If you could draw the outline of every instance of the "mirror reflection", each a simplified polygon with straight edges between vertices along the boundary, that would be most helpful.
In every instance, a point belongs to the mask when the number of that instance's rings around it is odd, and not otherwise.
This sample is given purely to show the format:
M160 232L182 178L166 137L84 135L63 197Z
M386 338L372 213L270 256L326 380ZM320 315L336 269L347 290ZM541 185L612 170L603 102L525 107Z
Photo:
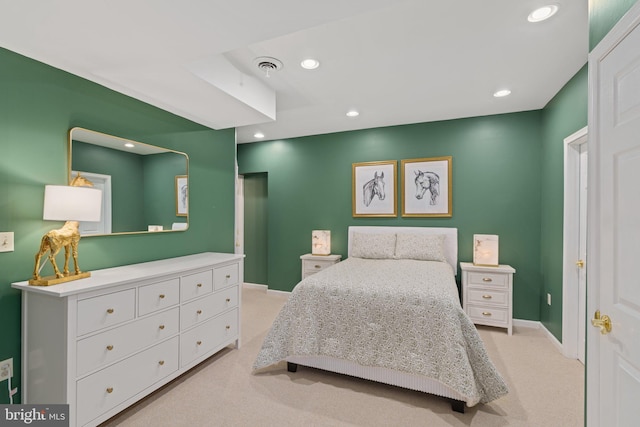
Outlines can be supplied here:
M188 227L188 156L184 153L76 127L69 131L69 180L73 179L78 173L93 183L94 187L103 190L103 211L101 223L80 223L81 236L152 232L183 231Z

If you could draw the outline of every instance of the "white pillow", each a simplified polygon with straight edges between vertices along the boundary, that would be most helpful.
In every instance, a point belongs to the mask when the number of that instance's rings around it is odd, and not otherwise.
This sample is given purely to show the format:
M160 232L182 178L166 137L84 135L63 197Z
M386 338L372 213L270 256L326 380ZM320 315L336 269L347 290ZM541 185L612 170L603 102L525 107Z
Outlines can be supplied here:
M357 258L384 259L393 259L396 245L396 237L395 233L379 234L360 233L354 232L351 243L351 251L350 256Z
M395 259L410 259L446 262L444 247L445 236L433 234L407 234L399 233L396 240Z

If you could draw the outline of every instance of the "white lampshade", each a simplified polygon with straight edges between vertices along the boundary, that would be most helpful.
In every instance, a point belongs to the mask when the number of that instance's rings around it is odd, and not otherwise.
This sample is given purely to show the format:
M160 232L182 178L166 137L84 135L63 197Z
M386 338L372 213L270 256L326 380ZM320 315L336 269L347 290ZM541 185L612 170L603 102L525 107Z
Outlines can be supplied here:
M312 255L331 255L331 234L330 230L312 230Z
M478 234L474 236L473 264L481 266L498 266L499 244L499 237L496 235L482 235Z
M45 189L43 215L43 220L76 221L90 221L95 222L101 220L102 200L102 191L98 189L87 187L72 186L46 185Z

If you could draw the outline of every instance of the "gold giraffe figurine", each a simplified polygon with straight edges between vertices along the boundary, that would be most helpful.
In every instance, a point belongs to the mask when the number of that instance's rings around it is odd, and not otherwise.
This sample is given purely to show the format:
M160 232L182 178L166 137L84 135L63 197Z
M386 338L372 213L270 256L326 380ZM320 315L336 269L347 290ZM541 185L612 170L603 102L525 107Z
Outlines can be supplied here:
M70 276L69 271L69 260L71 252L74 261L75 275L82 275L78 263L78 245L80 238L79 227L79 221L66 221L62 228L51 230L42 237L39 251L35 257L35 265L31 284L41 284L43 285L55 283L37 283L42 280L39 272L40 262L43 255L48 251L49 253L48 258L52 266L55 273L55 277L59 279ZM93 183L78 174L72 181L70 186L84 186L93 187ZM55 260L55 257L63 246L65 250L65 258L63 272L60 272Z

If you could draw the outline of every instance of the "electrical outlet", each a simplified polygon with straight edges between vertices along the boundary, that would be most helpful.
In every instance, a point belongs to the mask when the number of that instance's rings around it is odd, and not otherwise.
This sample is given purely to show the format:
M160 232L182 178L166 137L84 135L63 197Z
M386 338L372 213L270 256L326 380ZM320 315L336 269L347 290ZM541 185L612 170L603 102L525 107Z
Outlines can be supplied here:
M549 293L547 293L547 303L550 307L551 305L551 294Z
M13 359L11 358L1 361L0 362L0 382L1 382L8 379L13 376Z

